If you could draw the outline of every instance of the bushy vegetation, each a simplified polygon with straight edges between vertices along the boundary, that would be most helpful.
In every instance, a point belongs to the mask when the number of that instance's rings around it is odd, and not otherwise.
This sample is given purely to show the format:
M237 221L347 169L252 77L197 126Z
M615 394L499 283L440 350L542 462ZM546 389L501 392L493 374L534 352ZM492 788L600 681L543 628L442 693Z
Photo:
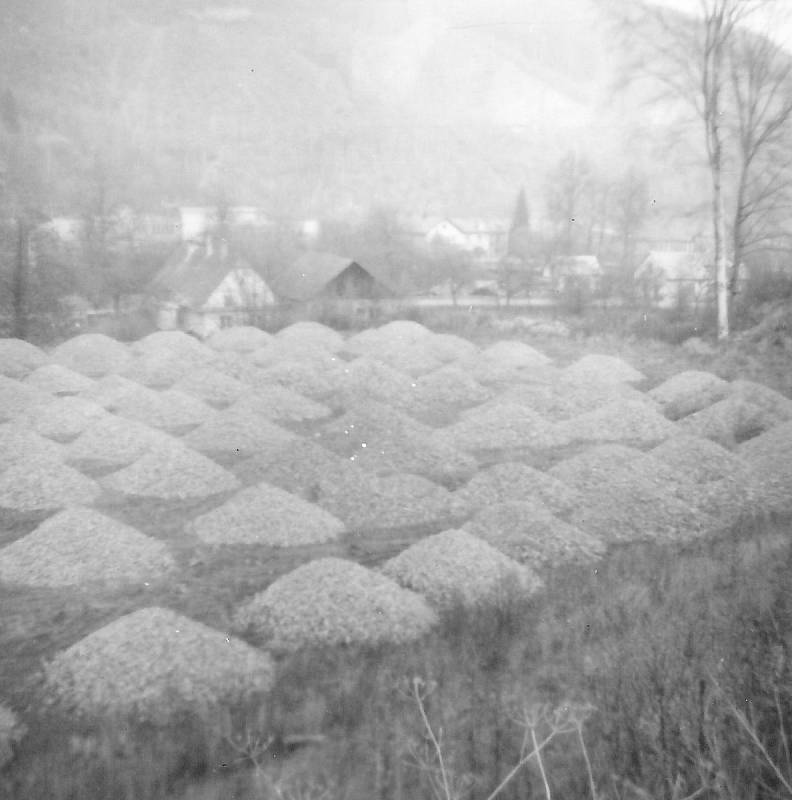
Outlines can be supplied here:
M782 798L792 794L792 758L788 738L792 721L792 607L787 585L790 565L789 524L776 522L736 531L732 537L676 551L651 545L625 547L595 567L557 570L547 577L547 592L526 602L506 590L497 603L476 612L460 605L446 613L440 630L413 646L305 650L280 660L276 685L262 707L239 708L209 722L184 717L163 730L117 722L94 726L54 717L25 719L31 730L3 775L0 791L10 798L211 798L318 797L439 798L488 797L500 786L498 797L631 798ZM549 737L538 758L530 751Z

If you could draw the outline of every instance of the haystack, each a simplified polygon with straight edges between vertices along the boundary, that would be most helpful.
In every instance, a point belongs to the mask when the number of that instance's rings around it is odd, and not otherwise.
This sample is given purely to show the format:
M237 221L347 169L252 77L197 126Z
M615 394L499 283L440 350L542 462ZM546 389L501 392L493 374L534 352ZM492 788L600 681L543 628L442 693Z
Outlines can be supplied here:
M129 466L103 478L101 482L105 488L132 497L156 498L170 500L178 500L208 497L240 489L239 481L229 472L211 460L171 439L170 444L164 447L155 447Z
M104 468L125 466L131 463L155 447L168 447L173 440L165 434L138 422L108 414L98 418L87 426L79 436L67 446L65 458L70 463L84 464L91 468Z
M208 718L217 713L218 707L237 704L268 690L273 682L273 666L267 655L239 640L164 608L150 607L128 614L95 631L57 655L44 669L45 690L60 706L79 715L128 715L162 724L185 710Z
M748 380L735 380L730 383L730 396L744 400L760 407L767 413L776 419L778 423L792 421L792 399L764 385Z
M8 421L52 402L53 396L16 380L0 375L0 422Z
M269 647L279 650L296 650L305 646L332 646L356 644L374 645L384 643L400 644L423 637L437 622L437 617L422 597L399 586L395 581L352 562L334 558L321 558L304 565L281 577L241 607L233 618L237 629L250 631L266 642Z
M710 439L730 449L735 448L738 444L772 428L778 421L772 413L766 411L760 406L737 396L730 396L680 420L677 424L684 433Z
M157 429L177 434L205 422L213 417L217 412L200 399L176 390L156 391L143 386L134 386L127 391L118 393L115 399L107 404L108 409L121 416Z
M426 342L422 341L408 344L382 344L373 352L369 354L370 358L387 365L397 371L416 378L430 373L440 368L444 363L432 353L430 339Z
M0 423L0 472L14 464L27 459L47 459L57 461L62 461L63 455L63 448L55 442L41 436L37 433L16 422Z
M621 398L612 401L597 409L576 416L555 425L557 433L571 442L618 442L639 446L652 446L678 434L679 430L676 425L642 401Z
M272 547L282 547L318 544L337 539L344 531L344 524L323 509L279 488L262 483L242 490L220 506L200 516L191 522L187 528L205 542L213 545L234 544L254 544Z
M171 387L180 379L188 375L194 370L205 368L207 364L206 360L189 353L177 353L164 349L162 350L138 354L122 371L122 376L138 384L158 389Z
M778 425L767 432L740 445L737 450L737 456L746 462L753 477L762 488L766 498L768 510L780 513L792 513L792 421Z
M475 459L448 443L435 441L432 437L432 430L395 409L374 401L357 404L343 415L323 426L319 440L323 446L354 461L365 469L382 474L390 472L409 472L452 483L470 477L477 468Z
M525 500L494 504L485 508L463 526L464 530L480 538L518 562L529 565L535 569L553 568L568 563L587 563L598 560L605 552L605 544L595 536L558 518L539 500Z
M41 436L62 443L70 442L81 434L89 427L110 416L100 405L80 397L61 397L46 405L34 408L29 414L21 415L25 423L33 430Z
M362 357L347 363L339 368L337 388L333 391L337 403L344 407L372 399L399 405L412 395L417 382L412 377L372 358Z
M234 406L217 412L205 422L193 430L183 438L183 442L196 450L207 453L233 453L243 457L252 455L260 451L292 441L296 438L296 434L281 428L244 405Z
M301 321L292 324L278 331L275 335L276 339L285 343L313 349L321 349L331 353L340 351L344 342L343 337L335 330L318 322L310 321Z
M261 386L242 395L228 410L244 411L258 415L274 421L284 421L297 422L309 420L318 420L328 416L332 413L327 406L311 400L288 388L275 384Z
M562 371L566 376L575 380L603 382L632 383L639 383L645 380L646 376L619 357L600 354L589 354L582 357Z
M493 393L457 366L448 365L417 379L411 393L405 397L391 400L391 405L395 405L417 419L424 420L429 424L448 424L459 411L482 403L490 399Z
M29 342L14 338L0 338L0 375L20 380L34 370L48 363L49 359L45 352Z
M556 376L558 371L543 354L526 344L513 341L501 341L472 356L458 362L459 366L469 372L475 379L484 384L503 388L523 382L546 381Z
M701 437L689 435L680 435L666 441L651 450L650 455L664 462L688 482L701 483L732 477L740 476L747 471L747 466L739 456L713 441Z
M78 394L91 389L95 381L81 374L59 364L47 364L36 369L25 377L23 382L27 385L44 392L55 394Z
M444 488L420 476L402 473L383 476L378 476L359 469L353 472L325 476L313 489L313 500L352 529L380 529L404 527L451 522L467 515L465 510L461 509L458 501Z
M432 437L435 442L454 446L469 452L528 449L535 450L545 450L565 445L568 441L568 436L560 434L559 427L524 406L512 403L494 401L462 412L457 422L451 425L437 430Z
M168 353L178 356L193 363L210 363L216 356L214 351L194 337L181 331L156 331L131 344L131 351L138 355Z
M461 502L473 509L482 509L488 506L505 502L539 500L546 504L554 514L563 515L569 514L580 503L580 495L575 489L553 476L521 463L509 462L494 465L477 473L466 485L455 493Z
M81 505L91 505L99 496L100 488L94 481L50 456L27 455L0 473L0 508L24 512L52 510Z
M378 329L374 328L368 328L354 334L345 340L341 352L353 356L369 356L376 353L377 349L381 345L381 340Z
M251 353L260 348L272 343L274 337L262 329L251 326L236 326L216 331L207 338L205 343L214 350L221 352Z
M175 382L172 388L179 391L195 397L217 408L228 407L248 391L248 387L243 383L227 375L214 367L208 366L192 370Z
M132 380L115 374L111 374L102 378L95 380L91 387L80 393L80 398L91 401L105 408L110 407L115 400L127 392L141 385Z
M175 563L165 544L96 511L85 508L70 508L55 514L40 525L34 531L0 550L0 581L13 584L54 587L67 586L83 586L92 584L117 585L155 581L175 568Z
M379 327L376 332L380 342L387 344L411 344L431 338L434 334L429 328L413 320L394 320Z
M435 334L427 341L427 345L433 355L443 363L449 363L474 358L480 349L473 343L455 334L443 334Z
M604 482L588 491L583 492L582 503L569 519L571 523L609 543L614 542L654 541L662 543L687 541L710 534L719 528L715 520L676 497L670 492L665 492L643 482L637 478L628 485L622 472L615 480Z
M132 357L128 347L112 338L98 333L89 333L76 336L64 342L55 348L50 355L51 360L56 363L89 377L94 378L121 371L131 361Z
M294 361L310 365L318 369L331 370L344 362L340 356L324 348L297 341L286 341L276 338L271 344L257 350L248 356L252 365L265 369L286 362Z
M265 481L286 491L298 494L309 500L313 500L320 482L329 476L335 476L350 472L354 474L360 473L360 469L347 459L340 457L311 439L300 437L259 451L250 458L240 463L235 471L245 483Z
M677 420L705 408L726 397L730 390L729 383L709 372L690 370L676 374L653 389L648 393L659 405L666 417L672 420Z
M337 363L320 365L292 360L280 362L262 370L261 378L274 384L281 385L311 399L324 399L340 386L340 367Z
M255 386L262 382L261 374L263 369L253 363L249 354L242 354L230 351L217 354L217 358L210 366L222 373L250 387Z
M579 491L595 489L607 481L614 472L624 467L628 467L643 456L642 452L637 449L617 444L606 444L591 447L582 452L559 462L548 470L548 475Z
M551 359L526 343L515 340L500 340L481 351L481 356L488 361L506 367L510 367L520 370L530 370L551 364Z
M520 565L481 539L462 530L448 530L418 541L382 566L382 573L404 587L422 595L435 607L445 609L457 606L474 607L496 603L500 600L512 599L515 592L526 597L541 589L542 583L532 570Z

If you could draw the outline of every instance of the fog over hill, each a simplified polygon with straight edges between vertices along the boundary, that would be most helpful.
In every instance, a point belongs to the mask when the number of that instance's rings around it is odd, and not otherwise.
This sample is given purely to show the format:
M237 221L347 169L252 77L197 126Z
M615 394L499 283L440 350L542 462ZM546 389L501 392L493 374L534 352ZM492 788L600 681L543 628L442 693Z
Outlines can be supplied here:
M658 200L669 209L688 188L673 190L653 161L664 121L650 118L635 97L613 94L613 38L593 1L437 0L343 0L334 3L195 0L10 0L0 38L0 89L12 89L29 137L45 152L41 161L53 211L81 202L99 180L111 198L150 206L160 201L256 203L281 214L355 217L380 204L418 213L509 215L518 188L525 184L532 205L540 214L545 174L569 147L583 151L607 170L635 160L655 175Z

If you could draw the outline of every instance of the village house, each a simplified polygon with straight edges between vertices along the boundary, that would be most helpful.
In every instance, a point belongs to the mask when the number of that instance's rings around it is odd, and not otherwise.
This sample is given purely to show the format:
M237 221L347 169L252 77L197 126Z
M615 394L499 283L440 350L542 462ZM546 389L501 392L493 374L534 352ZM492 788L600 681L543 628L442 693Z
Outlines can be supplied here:
M275 303L275 296L264 278L247 262L236 254L224 238L207 233L202 242L186 242L180 245L153 279L149 287L150 294L158 299L157 325L162 330L180 329L205 338L217 329L252 323L259 312Z
M402 233L416 246L430 249L435 244L444 244L469 254L477 261L494 263L507 254L510 225L508 221L477 218L462 219L458 218L420 218L402 222Z
M550 268L550 277L553 289L563 292L568 289L575 288L585 289L590 292L595 292L600 288L603 276L603 270L596 255L578 255L564 256L557 258Z

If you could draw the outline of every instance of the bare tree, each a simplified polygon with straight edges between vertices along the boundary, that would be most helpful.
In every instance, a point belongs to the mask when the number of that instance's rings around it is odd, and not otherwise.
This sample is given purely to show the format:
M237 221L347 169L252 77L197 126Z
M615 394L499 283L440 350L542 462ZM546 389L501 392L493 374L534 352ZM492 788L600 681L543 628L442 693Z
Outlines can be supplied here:
M725 136L724 124L729 76L728 59L730 50L746 22L772 0L698 0L696 13L689 15L643 0L631 0L630 4L619 3L619 24L636 56L630 65L643 75L653 79L669 94L689 105L700 122L711 183L711 215L714 245L715 278L717 291L718 337L722 339L729 336L728 262L724 186Z
M547 177L546 200L548 216L557 227L561 253L569 256L575 247L575 230L581 228L581 219L584 209L584 198L588 188L592 170L587 159L573 152L568 152L558 163Z
M649 206L649 192L646 177L634 167L630 167L610 190L610 214L615 232L618 236L620 245L620 265L622 272L634 267L635 241L647 219Z
M792 203L792 157L788 154L792 130L792 57L768 36L741 30L734 38L730 51L730 80L735 109L734 132L737 166L737 183L735 194L732 229L733 258L729 286L732 295L736 294L742 260L754 250L769 246L781 238L788 238L791 232L783 226Z

